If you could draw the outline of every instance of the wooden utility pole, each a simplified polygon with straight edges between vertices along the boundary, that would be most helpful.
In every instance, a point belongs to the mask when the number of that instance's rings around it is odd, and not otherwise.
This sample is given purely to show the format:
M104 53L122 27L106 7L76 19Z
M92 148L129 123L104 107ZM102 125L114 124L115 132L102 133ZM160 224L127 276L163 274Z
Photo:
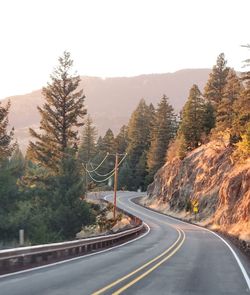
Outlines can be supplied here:
M116 215L116 197L117 191L118 175L118 153L116 153L115 163L115 167L114 182L114 201L113 214L113 218L115 221Z

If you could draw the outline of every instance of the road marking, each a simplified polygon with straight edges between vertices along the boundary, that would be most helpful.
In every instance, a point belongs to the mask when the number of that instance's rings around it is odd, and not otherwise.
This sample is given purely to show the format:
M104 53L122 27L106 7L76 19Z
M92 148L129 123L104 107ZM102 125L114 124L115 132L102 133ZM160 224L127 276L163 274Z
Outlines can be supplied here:
M99 254L107 252L126 245L134 242L144 237L149 234L150 230L151 230L148 224L144 222L144 224L147 228L147 231L142 235L134 239L119 245L103 250L93 253L87 254L82 256L76 257L69 259L61 261L60 261L46 265L36 267L24 270L11 273L2 275L0 275L0 279L17 275L30 272L35 271L42 269L47 268L58 265L66 263L73 261L82 259Z
M156 269L162 264L165 262L177 252L180 248L184 242L185 240L185 232L182 230L181 230L183 234L183 238L180 244L166 257L160 261L152 267L142 274L124 286L113 293L112 294L112 295L116 295L120 294L127 289L138 282L139 281L148 275Z
M127 200L130 202L136 205L136 206L144 208L150 211L160 215L165 216L170 219L177 221L184 224L187 224L191 226L197 227L214 235L222 241L229 249L233 255L242 273L247 285L249 290L250 290L250 279L246 270L235 251L233 249L228 242L219 235L216 233L206 228L195 224L191 224L182 220L169 216L163 213L158 212L148 209L148 208L141 205L139 205L131 201L132 198L131 198Z
M177 229L179 235L178 236L177 240L167 249L162 253L156 257L152 259L138 268L126 275L120 278L108 285L97 291L91 294L93 295L97 295L101 294L107 290L115 286L116 285L132 276L141 270L145 268L153 263L159 259L163 256L167 254L172 248L174 248L181 238L181 231L184 233L182 230Z

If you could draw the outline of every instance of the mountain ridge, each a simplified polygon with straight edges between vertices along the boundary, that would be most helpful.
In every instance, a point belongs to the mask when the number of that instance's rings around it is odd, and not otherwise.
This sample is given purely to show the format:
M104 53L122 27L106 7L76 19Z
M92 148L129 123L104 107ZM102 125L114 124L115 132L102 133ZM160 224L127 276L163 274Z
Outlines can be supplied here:
M79 87L82 88L86 97L85 104L88 112L92 117L100 135L103 135L108 128L111 128L116 134L123 124L127 124L130 116L138 104L140 99L144 98L147 103L152 103L156 106L163 94L166 94L177 113L181 110L188 96L189 90L193 84L197 84L202 92L204 86L212 69L184 69L173 73L153 74L144 74L132 77L109 77L105 78L88 76L81 76L81 81ZM28 129L31 127L36 129L39 127L40 117L36 107L42 105L44 100L41 94L41 88L26 94L11 96L1 101L4 103L8 100L12 102L9 117L10 126L15 128L15 135L22 150L25 150L30 139Z

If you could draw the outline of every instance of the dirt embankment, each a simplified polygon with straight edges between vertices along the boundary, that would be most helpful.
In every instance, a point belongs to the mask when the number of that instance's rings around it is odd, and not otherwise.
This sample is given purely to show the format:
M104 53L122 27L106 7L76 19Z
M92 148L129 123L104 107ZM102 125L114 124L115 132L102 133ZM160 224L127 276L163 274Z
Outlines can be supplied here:
M250 159L243 164L234 163L232 156L233 151L231 147L227 147L217 142L210 142L208 145L204 145L193 151L183 160L175 159L165 164L158 172L155 176L154 182L148 188L148 196L143 199L144 205L148 206L166 213L192 221L196 218L196 222L198 223L231 235L245 241L250 242ZM194 216L192 202L197 200L199 212Z

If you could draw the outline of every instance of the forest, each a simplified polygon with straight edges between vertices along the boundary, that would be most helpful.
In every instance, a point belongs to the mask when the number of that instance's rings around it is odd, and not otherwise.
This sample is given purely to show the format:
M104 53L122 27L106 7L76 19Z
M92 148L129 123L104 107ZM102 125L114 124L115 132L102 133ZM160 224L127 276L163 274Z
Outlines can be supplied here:
M82 226L95 223L98 212L98 206L93 206L86 201L86 193L90 191L112 190L115 159L115 154L119 156L118 190L146 191L148 186L153 180L155 174L172 156L182 159L192 150L214 139L225 141L234 148L234 160L240 162L245 161L250 155L250 71L239 73L228 67L223 52L219 55L212 69L204 89L199 89L197 85L190 85L190 91L185 104L180 114L176 114L166 93L161 96L157 106L148 103L142 98L131 116L127 125L122 126L118 134L114 135L111 125L104 136L98 136L98 132L92 119L85 107L83 90L78 88L80 80L79 76L72 73L73 63L69 52L64 52L42 93L44 100L43 106L38 108L41 118L39 131L30 129L32 140L25 155L23 155L14 139L14 130L8 127L8 114L11 104L0 105L0 216L1 220L0 229L1 241L3 245L17 242L19 228L24 229L27 234L27 243L36 244L73 239ZM250 64L248 59L245 64Z

